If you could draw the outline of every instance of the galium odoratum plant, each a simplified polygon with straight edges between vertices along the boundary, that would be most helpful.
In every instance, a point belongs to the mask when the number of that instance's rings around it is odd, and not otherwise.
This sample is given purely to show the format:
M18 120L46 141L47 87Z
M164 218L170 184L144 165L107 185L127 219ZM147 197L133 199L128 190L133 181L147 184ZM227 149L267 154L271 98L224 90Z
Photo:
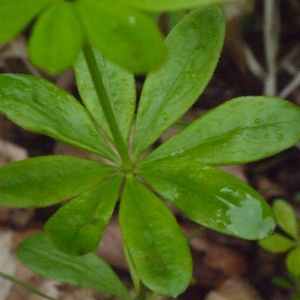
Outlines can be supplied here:
M300 108L286 101L270 97L244 97L233 99L210 111L172 137L148 155L144 153L160 136L185 113L198 98L211 77L218 60L224 37L224 19L219 7L213 6L207 9L195 9L183 18L174 28L165 41L170 55L162 67L147 76L138 105L132 142L130 138L136 106L135 84L133 74L109 61L95 49L85 46L75 66L76 79L83 105L67 93L46 80L27 75L0 75L0 111L17 124L30 131L41 133L104 157L109 163L103 163L65 156L49 156L33 158L4 166L0 171L0 204L9 207L41 207L54 204L66 199L71 200L59 209L45 224L45 233L30 238L22 244L18 251L19 258L26 266L47 277L107 292L125 299L131 299L130 295L106 263L92 252L96 247L120 197L119 219L124 243L124 247L139 299L145 299L145 287L158 294L175 297L185 290L192 276L192 261L187 241L166 203L170 203L182 211L187 217L195 222L218 231L247 239L261 239L270 235L275 225L272 210L257 192L240 180L220 170L216 166L250 162L272 155L297 143L300 139Z

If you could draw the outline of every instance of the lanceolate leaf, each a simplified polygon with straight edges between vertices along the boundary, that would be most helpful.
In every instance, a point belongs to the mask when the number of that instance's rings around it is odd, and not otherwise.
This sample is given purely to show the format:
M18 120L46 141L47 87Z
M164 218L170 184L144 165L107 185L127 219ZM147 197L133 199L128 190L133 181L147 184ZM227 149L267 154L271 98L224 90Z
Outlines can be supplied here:
M124 139L128 143L132 120L135 108L136 96L134 76L123 68L118 66L104 58L98 51L94 50L94 54L95 54L99 71L101 73L106 92L112 105L121 133ZM83 101L90 113L102 129L110 138L113 141L110 130L103 112L103 109L99 102L92 79L83 55L80 55L75 67L77 86Z
M91 118L82 105L74 98L69 94L48 81L28 75L0 75L0 111L18 125L30 131L38 133L44 134L72 145L116 161L115 155L106 143L95 126Z
M129 255L136 271L143 283L153 291L163 295L176 296L184 291L188 286L192 270L190 254L186 239L183 234L173 215L163 203L151 192L142 184L135 179L132 175L127 176L120 209L120 223L123 239Z
M166 51L162 36L158 28L151 18L135 10L126 8L125 6L114 5L108 1L78 0L76 3L78 14L82 23L89 41L95 47L106 57L111 60L124 66L135 73L146 73L157 68L163 62L166 57Z
M169 51L169 57L166 63L157 71L149 74L144 85L140 102L137 118L133 148L133 156L136 158L144 151L195 102L205 87L212 75L218 60L223 41L224 33L224 24L222 12L218 7L213 7L206 10L200 9L193 11L181 20L170 33L166 40Z
M210 111L166 142L144 160L147 162L152 161L167 157L179 159L187 161L195 161L213 165L226 165L242 163L259 160L277 153L296 144L300 139L300 109L289 102L277 98L248 96L234 99L227 102Z
M295 212L293 208L290 204L283 200L279 199L278 199L274 202L273 207L273 209L275 214L278 225L288 234L292 237L296 239L298 238L298 227L297 220Z
M19 258L24 265L40 275L59 281L68 283L82 287L89 288L114 295L126 300L131 300L132 298L129 293L110 267L99 257L95 253L90 253L80 257L70 256L56 249L48 240L45 234L39 234L28 239L20 246L17 252Z
M30 40L29 49L30 58L35 65L50 73L54 74L62 71L72 66L80 51L83 43L83 35L81 25L76 14L74 2L68 2L64 1L53 5L40 16L33 29Z
M115 2L116 2L130 6L140 9L152 11L163 11L174 10L189 9L194 8L198 6L203 7L227 2L230 0L115 0Z
M34 158L16 162L6 165L0 169L0 205L11 207L41 207L51 205L59 202L68 198L76 196L84 190L89 188L100 182L109 175L115 172L115 168L95 162L66 156L60 156L50 156Z
M271 252L278 253L285 252L296 246L296 242L280 234L275 233L275 234L260 241L259 240L259 245L265 249Z
M15 37L37 14L50 4L56 2L60 2L63 0L0 0L0 25L1 29L0 34L0 44L7 42L11 39Z
M112 215L119 193L120 188L122 181L122 176L113 176L87 190L60 208L48 221L45 226L46 233L52 242L56 245L58 249L72 255L81 255L95 250L98 245L103 233L104 228Z
M251 188L242 181L233 176L213 167L203 165L196 162L184 162L176 160L166 160L142 166L138 173L141 177L147 181L156 191L186 214L188 218L198 223L224 233L248 239L261 239L270 235L275 226L272 211L271 209L258 193Z

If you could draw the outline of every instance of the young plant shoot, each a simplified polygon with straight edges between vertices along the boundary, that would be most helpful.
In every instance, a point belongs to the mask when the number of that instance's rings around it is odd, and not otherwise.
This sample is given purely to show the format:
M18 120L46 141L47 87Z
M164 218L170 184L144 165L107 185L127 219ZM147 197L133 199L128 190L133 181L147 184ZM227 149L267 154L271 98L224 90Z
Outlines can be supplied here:
M34 28L31 39L31 55L38 65L45 63L38 57L37 42L44 46L52 43L44 33L45 41L40 40L42 31L53 25L53 15L58 14L64 21L67 16L73 18L70 7L77 10L76 26L82 28L82 36L76 37L74 57L58 67L55 60L63 59L56 52L48 59L54 63L44 69L56 72L72 64L75 56L82 50L75 64L76 81L83 105L69 94L46 80L28 75L0 75L0 111L18 125L30 131L43 134L104 157L108 163L103 163L65 156L49 156L32 158L7 165L0 170L0 204L9 207L42 207L70 199L45 224L45 233L30 238L18 249L18 256L26 266L47 277L110 293L126 300L132 297L107 264L94 253L118 200L120 200L119 220L125 249L131 270L138 282L137 287L140 299L144 299L145 287L158 294L175 297L186 289L192 276L192 260L187 240L167 204L171 203L194 222L224 233L251 240L266 238L271 234L275 226L272 210L258 193L239 179L220 170L215 166L246 163L270 156L294 145L300 140L300 109L291 103L277 98L249 96L233 99L210 111L149 153L149 147L191 107L201 94L211 77L218 61L224 38L224 18L219 6L194 9L178 23L158 49L147 48L152 42L144 32L150 21L139 9L157 10L161 2L172 8L181 8L184 1L153 1L114 0L115 5L92 1L57 1L35 0L43 11ZM136 101L134 76L129 70L143 72L156 67L164 56L158 59L156 55L160 47L168 49L168 58L160 68L148 74L139 101ZM111 32L110 19L112 14L122 20L124 6L131 10L139 25L136 29L134 21ZM102 39L113 34L114 49L105 48L109 43L98 42L94 35L97 29ZM108 24L100 28L92 21L97 17L89 16L89 5L95 15L102 14ZM32 4L28 8L26 23L37 13L36 5ZM121 33L131 38L128 43L140 41L147 49L136 44L130 48ZM190 7L213 1L188 0ZM153 39L160 39L153 24ZM26 1L17 1L20 10ZM65 52L65 41L59 51ZM126 68L121 67L110 60L123 64ZM66 39L61 31L60 41ZM120 39L120 48L116 43L115 39ZM146 62L136 61L147 57ZM157 63L148 63L153 58ZM30 7L35 7L35 14Z

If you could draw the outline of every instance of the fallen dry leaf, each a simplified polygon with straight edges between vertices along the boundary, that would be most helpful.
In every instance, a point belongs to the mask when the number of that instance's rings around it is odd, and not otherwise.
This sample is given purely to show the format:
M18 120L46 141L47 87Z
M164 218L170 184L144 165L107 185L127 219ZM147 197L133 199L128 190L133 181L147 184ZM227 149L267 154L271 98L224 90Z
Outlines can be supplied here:
M240 278L231 278L226 281L216 290L209 292L207 296L206 295L205 300L262 300L258 293L251 284L247 281Z

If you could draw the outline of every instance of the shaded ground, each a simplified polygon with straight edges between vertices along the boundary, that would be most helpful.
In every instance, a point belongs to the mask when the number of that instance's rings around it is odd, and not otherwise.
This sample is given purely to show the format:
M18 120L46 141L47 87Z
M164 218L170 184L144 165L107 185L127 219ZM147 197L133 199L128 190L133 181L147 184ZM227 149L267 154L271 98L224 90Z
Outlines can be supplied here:
M237 5L227 7L228 25L226 43L216 73L204 93L188 114L184 117L184 121L191 121L201 114L231 98L246 95L279 95L298 105L300 104L300 0L277 1L267 0L268 6L263 5L264 1L241 1ZM261 299L270 300L291 299L290 293L273 285L271 280L276 276L288 277L284 265L284 255L276 255L265 252L255 243L231 237L209 230L205 230L191 241L191 247L195 263L194 280L190 288L179 298L186 300L200 299L211 300L256 300ZM17 244L26 237L42 230L43 223L57 210L56 206L43 209L20 210L0 208L0 247L0 270L16 276L20 279L26 281L55 298L64 299L104 299L103 295L90 291L75 288L41 278L26 270L16 262L13 254ZM300 149L295 147L268 159L251 164L225 168L230 172L246 181L259 191L271 205L275 198L286 198L299 214L300 198ZM0 164L28 157L57 153L93 158L81 151L54 141L46 137L29 133L11 123L4 116L0 116ZM22 35L12 43L1 48L0 53L0 67L2 72L30 73L36 75L42 75L27 61L26 48L26 38ZM112 264L126 283L130 284L121 247L121 241L116 218L107 227L107 232L97 251ZM0 281L0 300L40 299L22 288ZM68 72L54 78L48 78L66 90L77 95L72 73ZM178 214L178 218L187 236L197 230L197 226ZM174 131L169 131L162 139L168 138ZM142 85L142 79L138 79L137 89Z

